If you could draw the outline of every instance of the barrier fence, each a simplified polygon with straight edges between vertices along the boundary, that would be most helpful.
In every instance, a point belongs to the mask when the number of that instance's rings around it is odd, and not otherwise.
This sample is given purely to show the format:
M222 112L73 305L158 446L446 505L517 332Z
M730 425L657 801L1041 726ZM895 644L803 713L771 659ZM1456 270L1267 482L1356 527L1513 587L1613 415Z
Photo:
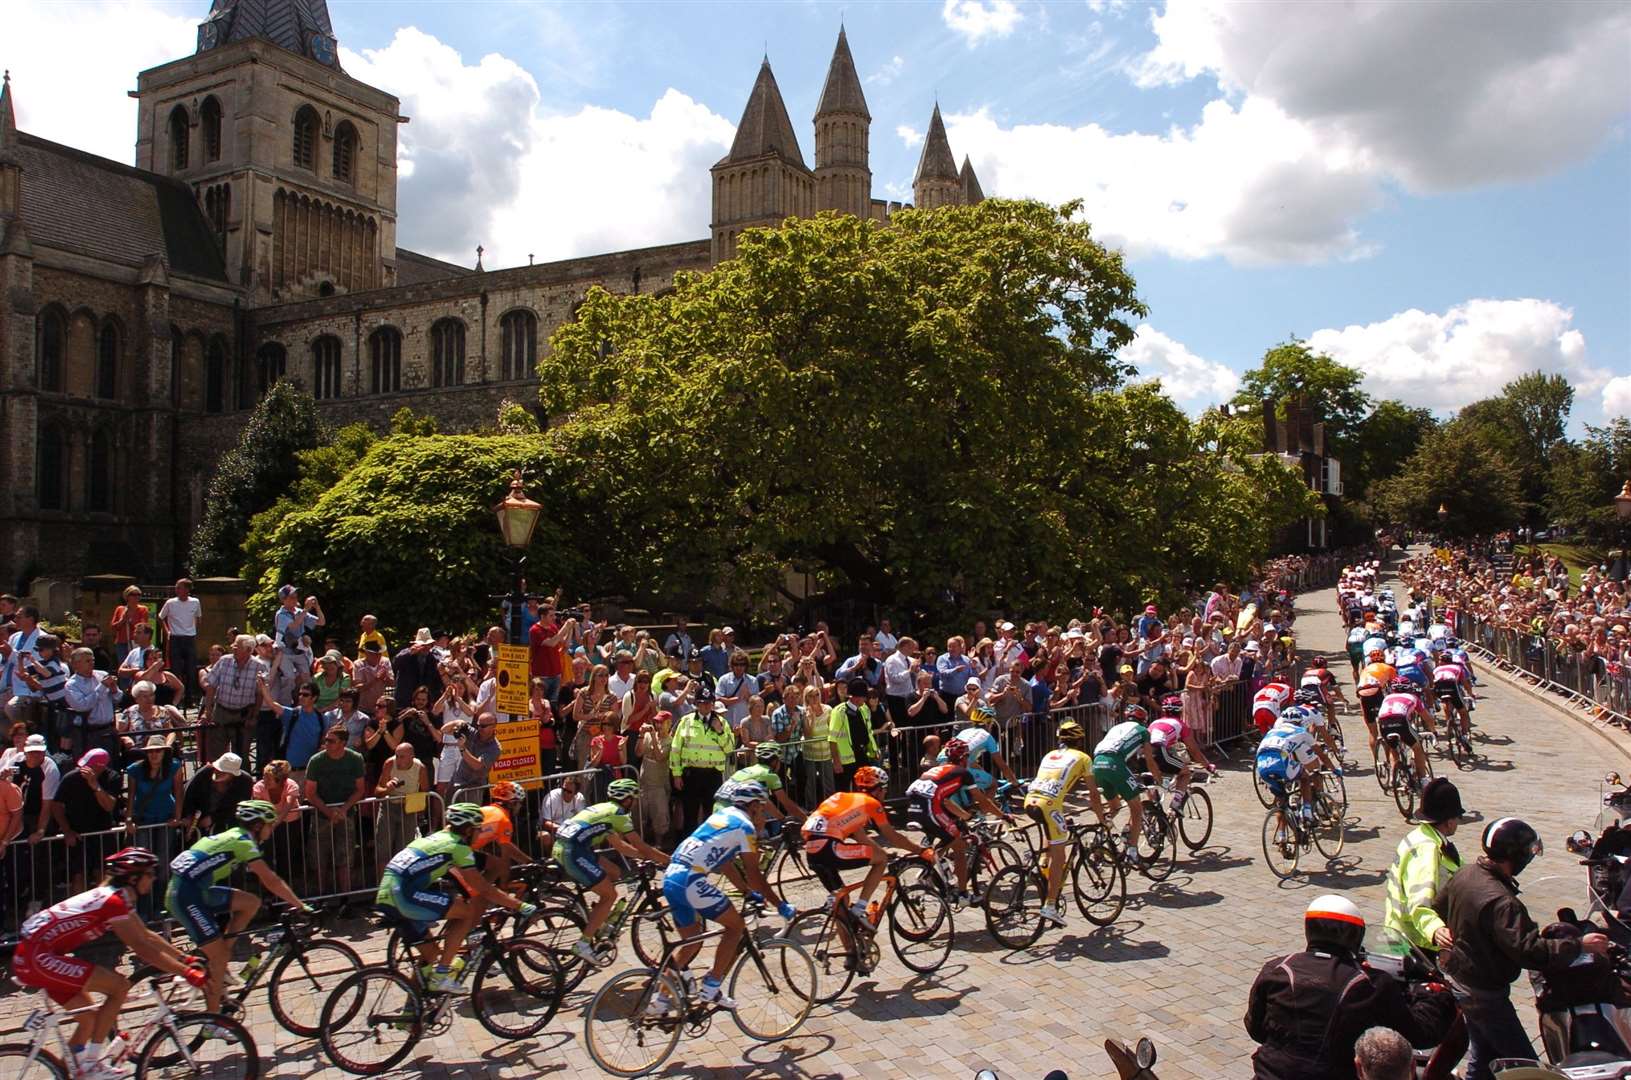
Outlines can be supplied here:
M1560 649L1558 643L1546 635L1497 624L1471 613L1456 612L1456 634L1477 647L1498 666L1526 678L1545 689L1560 694L1593 709L1596 720L1631 728L1631 673L1626 664L1572 649Z

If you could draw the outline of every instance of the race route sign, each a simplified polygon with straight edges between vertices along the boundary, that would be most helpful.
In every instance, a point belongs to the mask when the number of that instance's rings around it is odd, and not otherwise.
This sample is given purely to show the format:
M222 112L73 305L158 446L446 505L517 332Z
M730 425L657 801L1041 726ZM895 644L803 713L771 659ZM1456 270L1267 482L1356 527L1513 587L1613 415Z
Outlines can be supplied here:
M527 646L515 645L498 645L495 703L498 711L514 716L529 716L529 658Z

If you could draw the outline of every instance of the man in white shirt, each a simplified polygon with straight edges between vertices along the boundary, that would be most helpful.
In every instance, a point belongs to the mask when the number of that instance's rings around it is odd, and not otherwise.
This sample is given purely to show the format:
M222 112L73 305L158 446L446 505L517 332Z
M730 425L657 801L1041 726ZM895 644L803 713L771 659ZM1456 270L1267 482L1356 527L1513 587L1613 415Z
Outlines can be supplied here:
M874 637L874 642L881 654L886 657L894 653L900 647L900 641L892 632L892 625L890 620L886 618L880 620L879 628Z
M1242 666L1242 659L1240 655L1240 646L1238 641L1231 640L1226 651L1215 658L1211 661L1211 669L1215 678L1221 681L1227 681L1239 678Z
M1010 670L1014 661L1020 657L1023 651L1023 645L1014 637L1015 627L1012 622L1004 621L998 625L998 637L993 646L993 668L1000 673L1005 673Z
M633 687L637 673L633 654L621 651L616 654L613 672L608 681L608 691L620 701Z
M575 777L564 777L560 786L548 792L543 799L541 809L541 817L543 821L559 824L586 808L586 800L583 794L577 790L577 782Z
M898 640L895 650L883 661L882 676L886 707L891 721L898 727L910 727L910 718L907 711L915 691L915 678L919 664L917 643L909 636ZM883 625L889 626L886 620Z
M5 726L8 731L12 723L21 721L31 723L36 731L40 725L41 697L21 678L20 667L26 663L37 659L37 643L40 633L38 624L39 614L36 607L29 605L18 608L14 617L18 629L0 644L0 654L5 662L0 667L0 699L5 701Z
M160 609L158 619L165 629L168 653L167 660L170 669L180 678L183 688L180 705L184 706L195 692L197 659L196 640L201 613L201 602L191 595L192 581L184 577L175 582L175 596L166 600Z

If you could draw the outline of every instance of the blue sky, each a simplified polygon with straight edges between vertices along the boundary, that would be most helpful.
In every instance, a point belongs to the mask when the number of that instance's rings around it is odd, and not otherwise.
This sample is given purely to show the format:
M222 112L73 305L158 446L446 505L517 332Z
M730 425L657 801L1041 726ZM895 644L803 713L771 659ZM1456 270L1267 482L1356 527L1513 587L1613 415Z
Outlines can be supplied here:
M1631 409L1631 3L1278 3L968 0L880 3L329 3L347 71L403 98L400 243L468 263L482 242L488 267L703 236L708 228L707 166L724 152L763 53L767 50L808 162L814 150L811 116L842 19L871 106L874 195L908 199L921 133L938 98L957 158L970 154L988 194L1083 200L1101 238L1127 251L1151 316L1127 356L1191 410L1219 401L1267 347L1296 333L1365 372L1370 390L1448 412L1535 368L1564 373L1578 386L1575 428ZM207 0L13 0L23 31L11 40L53 39L60 48L0 54L13 71L23 128L129 161L134 115L123 95L139 69L187 53Z

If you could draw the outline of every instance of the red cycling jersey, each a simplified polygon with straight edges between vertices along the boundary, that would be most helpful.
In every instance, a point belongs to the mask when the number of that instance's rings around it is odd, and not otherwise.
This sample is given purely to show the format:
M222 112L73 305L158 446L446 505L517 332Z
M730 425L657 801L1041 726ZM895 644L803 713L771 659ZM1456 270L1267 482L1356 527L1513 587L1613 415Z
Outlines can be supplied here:
M34 915L24 922L20 930L20 941L13 958L12 975L22 986L45 990L58 1004L65 1004L80 994L94 969L87 960L62 955L99 938L107 932L110 923L133 913L134 898L127 888L103 886L74 896Z
M964 787L973 785L975 781L973 774L964 766L947 763L933 766L908 788L908 795L927 799L933 812L938 815L942 812L945 801Z

